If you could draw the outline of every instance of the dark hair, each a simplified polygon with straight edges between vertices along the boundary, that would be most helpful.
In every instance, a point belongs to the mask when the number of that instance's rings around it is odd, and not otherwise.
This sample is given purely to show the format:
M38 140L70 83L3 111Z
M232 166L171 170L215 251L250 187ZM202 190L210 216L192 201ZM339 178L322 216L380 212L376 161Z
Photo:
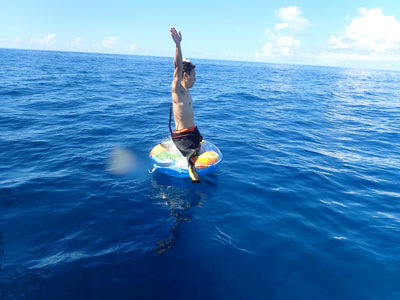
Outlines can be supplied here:
M182 76L184 72L185 73L187 73L190 77L192 70L196 69L195 68L195 65L194 65L190 62L184 61L183 63Z

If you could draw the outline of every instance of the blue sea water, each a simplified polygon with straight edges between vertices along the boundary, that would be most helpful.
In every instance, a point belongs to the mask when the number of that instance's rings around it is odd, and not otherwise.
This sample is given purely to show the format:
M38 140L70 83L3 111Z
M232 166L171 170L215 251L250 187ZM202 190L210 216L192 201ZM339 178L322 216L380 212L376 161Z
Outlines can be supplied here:
M216 144L225 156L218 170L197 184L155 173L150 174L151 166L148 155L151 148L169 135L168 126L173 59L168 58L0 49L0 299L400 299L400 72L205 60L196 60L197 80L192 91L196 122L204 138ZM124 149L137 159L133 170L122 175L110 172L109 163L116 149Z

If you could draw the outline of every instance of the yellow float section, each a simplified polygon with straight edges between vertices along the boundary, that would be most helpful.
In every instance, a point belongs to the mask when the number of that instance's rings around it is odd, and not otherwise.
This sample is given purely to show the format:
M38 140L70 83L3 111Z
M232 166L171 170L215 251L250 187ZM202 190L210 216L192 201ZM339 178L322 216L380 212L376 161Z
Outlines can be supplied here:
M167 149L160 144L158 144L158 145L154 147L150 153L150 157L152 156L156 156L160 153L164 151L167 151Z
M193 158L193 162L195 163L195 167L198 168L206 168L212 164L214 164L218 159L218 154L214 151L206 151L199 156Z

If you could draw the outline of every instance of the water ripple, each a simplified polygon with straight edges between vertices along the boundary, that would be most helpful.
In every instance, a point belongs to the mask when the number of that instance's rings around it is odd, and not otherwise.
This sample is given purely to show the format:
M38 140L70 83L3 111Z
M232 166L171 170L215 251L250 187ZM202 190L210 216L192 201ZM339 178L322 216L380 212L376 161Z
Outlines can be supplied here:
M60 297L77 300L85 295L94 298L160 298L180 292L183 299L201 298L342 299L397 299L400 294L397 277L399 273L400 190L398 186L400 137L400 73L396 72L201 60L195 60L198 77L193 92L195 120L203 136L218 146L225 156L220 169L195 186L187 179L176 179L149 173L148 153L155 144L169 136L168 121L171 102L170 88L173 65L171 58L0 49L0 94L3 106L0 112L0 250L0 294L8 299L53 299ZM113 150L121 148L135 154L138 163L134 170L119 175L108 172L108 161Z

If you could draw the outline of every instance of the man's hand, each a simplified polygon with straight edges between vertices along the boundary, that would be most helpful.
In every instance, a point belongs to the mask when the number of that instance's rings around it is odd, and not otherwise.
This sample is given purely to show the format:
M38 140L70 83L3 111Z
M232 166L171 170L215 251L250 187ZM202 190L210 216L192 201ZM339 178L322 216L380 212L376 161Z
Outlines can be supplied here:
M182 78L183 63L182 58L182 52L180 42L181 44L182 37L181 32L176 30L175 27L171 27L170 30L171 36L174 41L176 45L176 47L174 59L174 77L172 87L172 93L174 94L178 90L182 88L181 84Z
M180 44L182 40L182 38L181 31L176 32L178 31L174 28L176 27L171 27L170 31L172 39L173 39L176 45L180 45Z

